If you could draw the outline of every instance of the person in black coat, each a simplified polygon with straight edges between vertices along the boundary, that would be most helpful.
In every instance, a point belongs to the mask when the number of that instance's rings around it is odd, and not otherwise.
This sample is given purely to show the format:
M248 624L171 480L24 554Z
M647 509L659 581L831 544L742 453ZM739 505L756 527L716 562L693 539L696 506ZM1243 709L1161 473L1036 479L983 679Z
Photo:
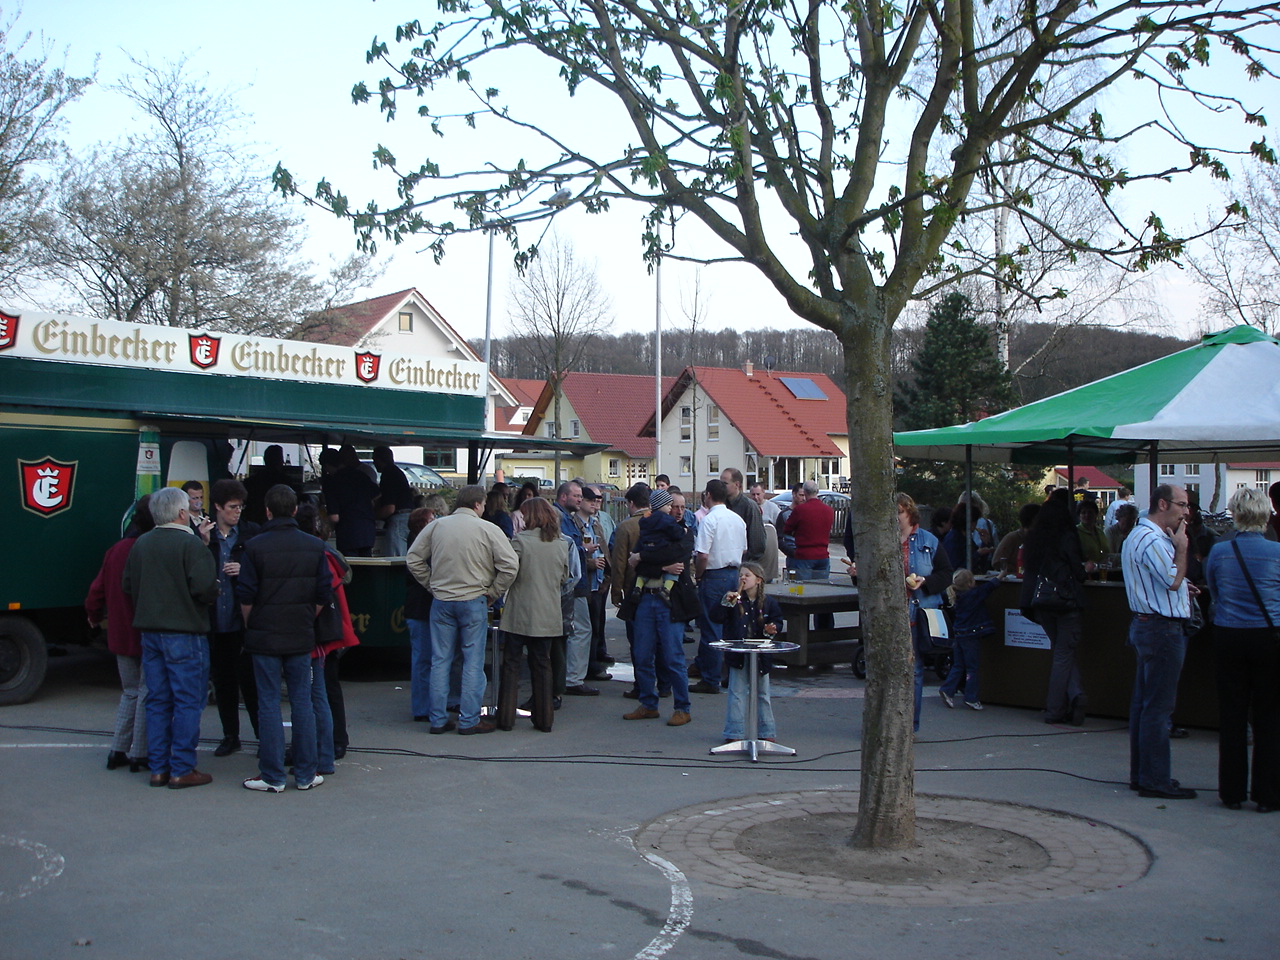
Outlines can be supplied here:
M283 483L270 489L266 497L267 523L245 549L236 590L245 623L245 648L253 657L259 704L259 777L244 780L246 789L281 793L285 786L283 729L280 708L281 677L287 683L290 701L294 768L297 788L305 790L324 782L317 772L317 739L311 697L312 678L311 655L317 641L316 619L332 599L331 574L323 542L301 531L296 523L297 495Z
M1082 725L1087 705L1077 658L1077 649L1081 638L1084 592L1081 585L1095 565L1084 560L1072 512L1070 491L1058 487L1043 505L1027 536L1024 547L1025 574L1022 586L1021 605L1023 614L1041 626L1051 642L1053 655L1044 718L1046 723L1070 723L1076 726ZM1037 586L1042 577L1046 583Z

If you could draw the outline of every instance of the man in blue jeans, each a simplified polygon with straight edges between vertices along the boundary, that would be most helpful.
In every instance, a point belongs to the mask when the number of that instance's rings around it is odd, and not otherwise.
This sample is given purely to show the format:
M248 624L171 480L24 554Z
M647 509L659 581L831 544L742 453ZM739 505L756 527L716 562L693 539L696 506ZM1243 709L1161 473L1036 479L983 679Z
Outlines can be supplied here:
M258 695L259 725L259 776L243 780L245 789L273 793L282 793L286 784L280 693L282 679L288 687L295 782L298 790L308 790L325 782L317 772L318 744L312 698L311 654L317 642L316 617L332 599L332 580L323 541L300 530L296 521L297 496L290 487L280 483L266 491L265 506L268 519L258 536L246 545L236 589L245 625L244 649L252 655Z
M715 694L720 693L723 656L721 650L710 645L722 638L722 625L711 621L709 611L720 603L726 593L736 588L739 566L747 549L747 526L740 516L727 508L728 489L723 480L709 480L705 491L710 504L708 514L699 524L694 546L694 561L701 609L698 619L700 630L699 648L695 662L701 679L689 688L691 692Z
M1186 527L1188 504L1185 488L1164 484L1155 489L1147 516L1140 519L1123 544L1122 563L1127 597L1133 616L1128 637L1137 659L1129 719L1130 739L1130 787L1144 797L1167 799L1194 799L1197 791L1182 787L1171 777L1170 724L1186 648L1186 625L1196 589L1187 582L1188 542Z
M189 525L189 498L183 490L171 486L153 494L149 504L156 527L138 539L129 554L122 580L123 591L133 599L134 625L141 633L143 669L147 688L146 715L151 786L175 789L208 784L213 778L195 768L201 713L207 699L209 606L219 594L214 558Z
M484 659L487 631L487 613L490 603L504 595L519 570L519 557L499 527L482 519L486 495L483 485L467 485L458 492L453 513L428 524L409 550L406 563L409 571L434 597L430 615L432 662L430 681L430 734L443 734L454 730L463 735L488 733L496 729L495 723L480 720L479 712L485 688ZM463 657L458 723L449 720L446 710L451 667L459 649Z

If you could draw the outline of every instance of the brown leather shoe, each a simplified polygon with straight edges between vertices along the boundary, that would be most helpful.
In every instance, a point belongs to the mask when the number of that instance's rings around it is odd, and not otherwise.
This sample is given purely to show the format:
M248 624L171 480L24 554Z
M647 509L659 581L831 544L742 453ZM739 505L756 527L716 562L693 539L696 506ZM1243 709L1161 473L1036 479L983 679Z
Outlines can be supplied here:
M691 715L687 712L678 710L673 712L671 718L667 721L667 725L672 726L679 726L687 724L691 722Z
M470 727L462 727L458 728L457 733L461 735L467 735L484 734L494 732L497 728L495 723L483 720Z
M659 719L660 713L655 709L650 709L640 705L635 710L623 715L623 719L628 720Z
M157 774L151 774L149 785L152 787L164 787L168 785L170 780L170 776L168 772Z
M169 789L180 789L188 787L202 786L212 782L213 776L194 769L187 774L177 777L170 778L168 784Z

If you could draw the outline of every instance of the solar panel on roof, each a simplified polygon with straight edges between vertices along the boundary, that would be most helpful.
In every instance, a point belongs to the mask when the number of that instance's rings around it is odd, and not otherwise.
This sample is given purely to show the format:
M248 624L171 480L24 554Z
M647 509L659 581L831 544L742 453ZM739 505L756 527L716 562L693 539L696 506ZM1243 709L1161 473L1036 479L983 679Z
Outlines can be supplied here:
M807 378L779 377L778 380L785 385L795 398L799 399L820 400L828 399L824 392L818 387L812 379Z

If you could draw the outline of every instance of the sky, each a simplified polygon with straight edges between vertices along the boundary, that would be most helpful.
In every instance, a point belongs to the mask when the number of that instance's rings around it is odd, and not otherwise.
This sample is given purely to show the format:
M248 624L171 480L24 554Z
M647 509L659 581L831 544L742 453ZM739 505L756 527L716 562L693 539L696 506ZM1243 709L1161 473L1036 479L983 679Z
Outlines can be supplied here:
M456 150L469 161L489 150L507 160L502 141L450 139L445 148L406 110L388 125L374 104L352 105L349 92L358 79L374 84L386 72L364 61L374 35L393 43L396 24L416 17L428 22L436 7L430 0L223 0L219 3L134 0L42 0L19 11L9 40L28 32L73 76L96 74L98 83L66 111L63 137L74 151L125 135L136 120L130 102L109 87L130 69L129 55L159 63L185 56L194 74L207 74L209 87L232 89L242 110L254 120L247 131L266 177L280 161L305 185L325 176L358 204L375 197L385 207L391 200L389 180L371 171L370 151L383 142L408 161L424 150ZM579 261L593 267L613 302L614 330L652 330L658 305L654 278L641 259L641 210L617 205L604 216L591 216L571 207L555 217L555 231L572 245ZM450 238L445 261L437 267L422 241L409 240L391 251L380 247L387 271L370 296L415 286L463 336L476 341L484 336L488 246L482 235ZM717 264L701 268L669 261L663 270L661 300L664 329L685 326L696 287L708 327L787 328L803 325L754 269L742 264ZM1179 271L1164 270L1153 284L1167 332L1194 333L1199 295ZM310 237L305 254L319 264L346 257L355 247L350 227L321 211L306 213ZM506 293L513 271L508 248L495 244L493 336L506 334ZM1218 201L1206 182L1179 185L1172 218L1200 216ZM724 256L728 251L698 225L680 226L676 251ZM534 102L541 92L516 74L503 96L510 101ZM606 124L608 116L579 100L568 123ZM6 6L3 20L10 23L17 9Z

